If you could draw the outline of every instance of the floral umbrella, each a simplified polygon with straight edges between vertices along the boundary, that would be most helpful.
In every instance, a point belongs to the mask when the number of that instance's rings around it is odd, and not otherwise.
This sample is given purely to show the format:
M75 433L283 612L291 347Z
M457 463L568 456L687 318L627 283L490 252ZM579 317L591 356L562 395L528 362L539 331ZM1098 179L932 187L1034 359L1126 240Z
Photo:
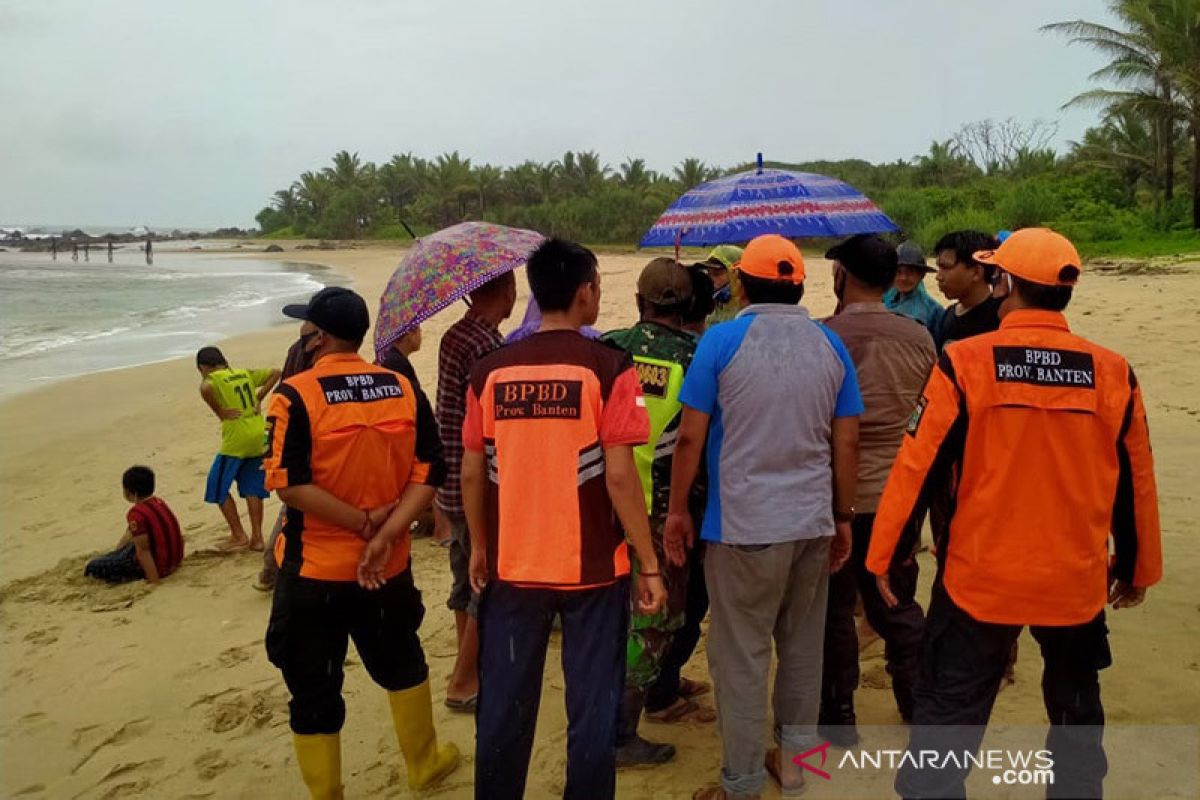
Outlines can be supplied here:
M376 324L375 353L381 356L402 336L443 309L499 276L520 266L545 239L535 231L513 228L486 222L464 222L419 239L395 271L382 295Z

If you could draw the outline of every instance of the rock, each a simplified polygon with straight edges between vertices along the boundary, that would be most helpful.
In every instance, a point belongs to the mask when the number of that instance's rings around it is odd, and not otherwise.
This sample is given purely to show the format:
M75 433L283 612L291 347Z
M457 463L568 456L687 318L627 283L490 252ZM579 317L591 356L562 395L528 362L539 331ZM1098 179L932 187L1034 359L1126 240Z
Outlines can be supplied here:
M265 250L265 252L282 252L284 251L282 247L276 244L270 244Z

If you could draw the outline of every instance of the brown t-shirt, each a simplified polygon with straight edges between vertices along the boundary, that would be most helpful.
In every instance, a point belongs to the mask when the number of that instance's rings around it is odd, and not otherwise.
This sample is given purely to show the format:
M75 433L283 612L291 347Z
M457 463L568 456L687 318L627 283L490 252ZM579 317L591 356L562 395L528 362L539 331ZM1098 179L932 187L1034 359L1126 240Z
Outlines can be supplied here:
M855 504L857 513L873 513L877 506L910 416L915 408L922 389L936 360L936 353L932 337L923 325L909 318L890 311L881 303L854 303L824 323L843 340L855 365L865 412L860 419L858 485Z

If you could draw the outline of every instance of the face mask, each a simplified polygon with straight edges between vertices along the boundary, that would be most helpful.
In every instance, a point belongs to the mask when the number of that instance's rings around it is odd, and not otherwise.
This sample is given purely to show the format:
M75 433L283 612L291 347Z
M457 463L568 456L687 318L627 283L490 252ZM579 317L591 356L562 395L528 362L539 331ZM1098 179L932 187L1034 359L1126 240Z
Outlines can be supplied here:
M730 302L732 296L731 285L727 283L727 285L715 291L712 297L717 304Z

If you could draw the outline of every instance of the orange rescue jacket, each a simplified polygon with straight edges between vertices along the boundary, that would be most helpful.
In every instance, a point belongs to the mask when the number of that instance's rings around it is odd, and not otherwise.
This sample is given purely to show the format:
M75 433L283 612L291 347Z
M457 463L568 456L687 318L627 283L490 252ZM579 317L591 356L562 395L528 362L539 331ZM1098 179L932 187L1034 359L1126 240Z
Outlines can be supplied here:
M1106 604L1110 577L1110 534L1113 542L1112 576L1146 588L1161 579L1162 563L1157 495L1145 409L1135 375L1124 358L1071 333L1062 313L1022 309L1006 315L999 330L949 345L930 377L911 420L878 508L866 565L875 574L885 573L907 521L924 510L924 497L939 486L955 486L947 540L937 542L945 589L958 606L982 622L1056 626L1080 624L1093 619Z
M357 508L372 509L398 500L410 482L438 486L444 475L436 424L427 399L403 375L365 362L356 354L328 354L312 367L284 381L270 403L268 415L268 452L265 459L266 487L273 490L307 484L316 485ZM304 577L332 581L354 581L357 567L366 543L357 533L288 507L285 524L274 551L283 571ZM384 576L391 577L408 568L410 544L407 530L397 537Z

